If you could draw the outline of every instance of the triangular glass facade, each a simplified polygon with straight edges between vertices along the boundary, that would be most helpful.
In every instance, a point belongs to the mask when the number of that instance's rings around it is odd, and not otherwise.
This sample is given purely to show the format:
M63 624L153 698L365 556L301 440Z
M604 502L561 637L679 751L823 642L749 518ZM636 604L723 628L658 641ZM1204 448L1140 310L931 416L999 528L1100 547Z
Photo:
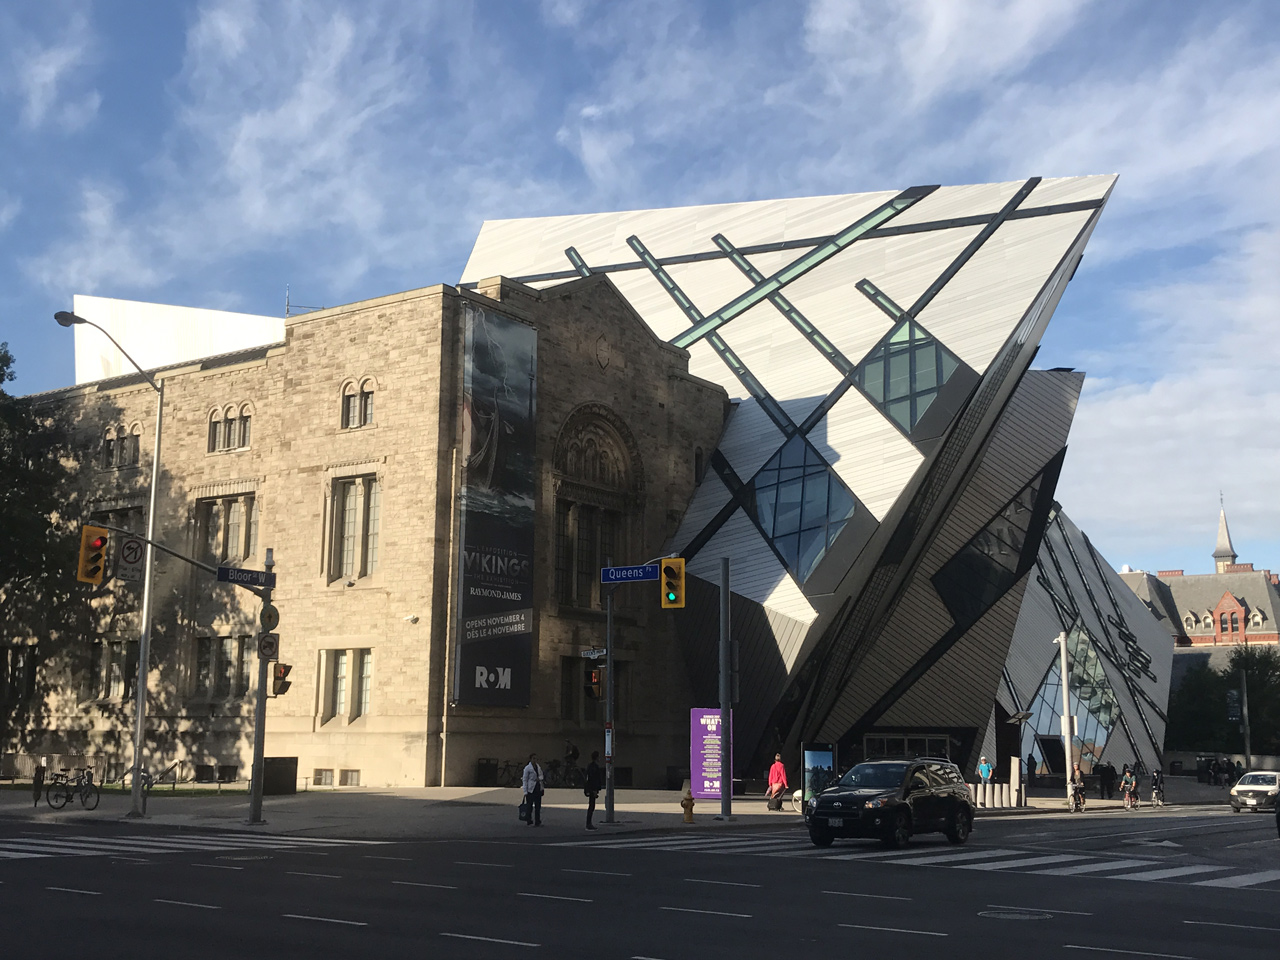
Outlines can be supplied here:
M937 396L938 392L960 365L959 359L928 333L915 319L905 318L896 323L886 336L867 354L853 374L853 380L860 390L906 433L911 432Z
M855 499L817 451L801 434L795 433L757 473L750 483L749 501L754 507L754 518L763 533L771 542L798 581L803 584L854 512Z
M1073 760L1078 750L1083 771L1088 774L1101 759L1107 742L1120 714L1120 706L1090 636L1078 621L1067 635L1070 701L1077 728L1073 741ZM1045 760L1038 737L1061 738L1061 675L1059 661L1056 657L1029 708L1032 714L1024 729L1024 748L1035 757L1040 771L1046 772Z

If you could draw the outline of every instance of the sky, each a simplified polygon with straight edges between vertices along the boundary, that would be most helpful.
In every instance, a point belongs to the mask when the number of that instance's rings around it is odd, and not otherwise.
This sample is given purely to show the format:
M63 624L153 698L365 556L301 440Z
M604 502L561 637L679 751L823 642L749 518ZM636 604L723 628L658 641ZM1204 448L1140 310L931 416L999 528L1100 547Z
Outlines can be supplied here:
M771 2L549 0L462 2L45 0L0 8L0 339L14 352L19 395L73 383L72 335L51 320L77 293L282 316L287 284L293 304L329 306L458 279L482 220L1100 173L1120 174L1110 202L1043 342L1036 366L1071 366L1087 372L1057 499L1113 566L1210 572L1221 496L1240 560L1280 572L1280 336L1280 33L1273 3L1086 0L822 0Z

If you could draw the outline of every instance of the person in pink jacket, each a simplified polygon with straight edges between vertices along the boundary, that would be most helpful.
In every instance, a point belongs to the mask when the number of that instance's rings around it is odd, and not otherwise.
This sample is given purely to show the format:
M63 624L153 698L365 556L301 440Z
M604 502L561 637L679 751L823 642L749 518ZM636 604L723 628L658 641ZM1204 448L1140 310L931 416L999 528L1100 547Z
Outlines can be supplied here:
M784 791L788 788L788 784L785 767L780 753L775 755L775 761L770 769L766 797L768 801L781 797Z

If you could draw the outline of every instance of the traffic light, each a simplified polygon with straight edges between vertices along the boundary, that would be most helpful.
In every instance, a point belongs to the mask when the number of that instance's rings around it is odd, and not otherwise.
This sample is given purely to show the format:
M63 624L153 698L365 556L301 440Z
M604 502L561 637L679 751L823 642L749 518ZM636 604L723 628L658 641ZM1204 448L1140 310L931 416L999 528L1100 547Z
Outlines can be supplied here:
M77 579L82 582L99 585L103 582L105 571L105 558L109 532L106 528L86 525L82 529L82 534L77 573Z
M662 588L661 603L661 608L685 608L685 558L675 557L662 560L661 579Z
M587 699L595 701L603 699L603 671L599 668L591 668L586 672L586 676L584 684L584 692Z
M272 696L280 696L287 692L291 685L287 678L292 669L292 665L277 662L272 665Z

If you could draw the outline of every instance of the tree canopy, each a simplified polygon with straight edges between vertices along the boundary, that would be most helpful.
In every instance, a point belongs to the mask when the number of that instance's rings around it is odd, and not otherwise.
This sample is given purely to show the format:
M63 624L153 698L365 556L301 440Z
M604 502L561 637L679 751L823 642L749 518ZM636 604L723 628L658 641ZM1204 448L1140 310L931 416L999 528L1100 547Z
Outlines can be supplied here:
M1273 646L1243 645L1233 650L1226 667L1218 671L1203 663L1188 671L1178 689L1170 697L1166 743L1167 749L1239 753L1245 749L1239 723L1227 720L1227 690L1239 689L1239 671L1244 670L1247 683L1252 753L1258 754L1280 755L1280 652Z

